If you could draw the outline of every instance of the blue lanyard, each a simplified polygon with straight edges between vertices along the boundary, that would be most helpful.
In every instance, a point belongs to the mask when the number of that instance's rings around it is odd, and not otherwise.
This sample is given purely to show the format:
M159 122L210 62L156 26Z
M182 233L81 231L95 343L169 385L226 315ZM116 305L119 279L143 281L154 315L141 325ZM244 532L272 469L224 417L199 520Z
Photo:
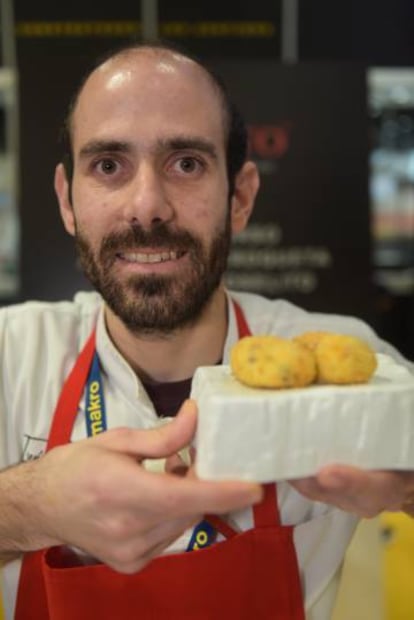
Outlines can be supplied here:
M85 415L87 434L89 438L107 430L107 426L105 404L102 377L100 369L99 359L96 351L95 351L86 384L86 392Z
M104 394L102 377L98 355L95 351L86 384L86 389L85 416L87 435L91 437L107 430L107 424ZM186 550L187 551L199 550L210 545L215 541L216 535L216 531L208 521L204 519L199 523L195 527Z

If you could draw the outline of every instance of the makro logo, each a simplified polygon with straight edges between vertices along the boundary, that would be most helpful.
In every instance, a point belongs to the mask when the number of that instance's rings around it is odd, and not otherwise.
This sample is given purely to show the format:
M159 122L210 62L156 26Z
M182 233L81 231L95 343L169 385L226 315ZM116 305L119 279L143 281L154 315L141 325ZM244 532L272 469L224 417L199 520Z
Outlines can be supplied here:
M248 125L249 154L253 159L270 160L277 160L283 157L289 149L292 129L292 122L286 121L276 125Z

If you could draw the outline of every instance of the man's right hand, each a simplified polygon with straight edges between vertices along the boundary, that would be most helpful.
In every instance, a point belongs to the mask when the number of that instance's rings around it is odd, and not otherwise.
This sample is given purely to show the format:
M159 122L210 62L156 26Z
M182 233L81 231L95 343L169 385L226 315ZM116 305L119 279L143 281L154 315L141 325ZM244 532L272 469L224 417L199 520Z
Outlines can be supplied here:
M0 474L0 504L5 510L0 510L0 554L17 551L28 551L54 545L66 544L77 547L120 572L131 573L138 571L207 513L222 514L251 505L261 500L261 487L257 484L237 481L211 482L197 479L191 469L185 476L145 471L141 463L144 459L168 457L190 444L195 432L196 422L196 407L194 401L186 401L172 422L152 430L114 429L92 438L55 448L39 459L6 470Z

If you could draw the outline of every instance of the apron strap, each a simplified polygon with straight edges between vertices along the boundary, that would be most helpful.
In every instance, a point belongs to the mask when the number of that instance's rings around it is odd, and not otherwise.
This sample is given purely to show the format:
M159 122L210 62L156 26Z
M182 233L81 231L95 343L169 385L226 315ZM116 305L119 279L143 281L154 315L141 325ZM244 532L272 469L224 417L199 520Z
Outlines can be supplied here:
M238 331L239 339L247 336L251 336L251 331L248 325L243 312L239 304L233 298L232 301L235 313Z
M95 330L93 330L64 384L58 400L52 421L46 450L49 450L59 445L63 445L70 441L73 425L76 415L73 403L76 403L76 408L81 399L92 361L95 349Z
M262 502L253 506L254 526L259 528L279 526L281 525L277 499L276 487L276 483L263 484L264 496Z
M273 483L263 484L264 496L262 502L253 506L253 519L255 528L262 528L280 526L281 524L277 501L276 485ZM211 525L227 539L234 537L238 532L233 528L224 520L218 516L208 514L205 518Z

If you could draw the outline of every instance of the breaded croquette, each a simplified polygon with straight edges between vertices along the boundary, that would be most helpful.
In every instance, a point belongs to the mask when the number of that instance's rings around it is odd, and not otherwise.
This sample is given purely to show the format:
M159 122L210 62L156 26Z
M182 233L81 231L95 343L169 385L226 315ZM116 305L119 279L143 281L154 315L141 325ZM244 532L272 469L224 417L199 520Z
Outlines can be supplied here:
M331 333L322 337L314 350L314 354L316 359L317 373L317 381L320 383L343 384L355 384L368 382L376 369L377 363L375 354L367 343L356 337Z
M268 335L262 336L249 336L241 339L233 347L231 353L231 368L236 378L241 382L251 387L266 388L282 388L303 387L313 382L316 375L316 363L313 355L307 347L297 342Z
M302 335L297 336L292 340L299 342L314 351L317 346L320 342L323 337L331 332L319 331L309 331L301 334Z

